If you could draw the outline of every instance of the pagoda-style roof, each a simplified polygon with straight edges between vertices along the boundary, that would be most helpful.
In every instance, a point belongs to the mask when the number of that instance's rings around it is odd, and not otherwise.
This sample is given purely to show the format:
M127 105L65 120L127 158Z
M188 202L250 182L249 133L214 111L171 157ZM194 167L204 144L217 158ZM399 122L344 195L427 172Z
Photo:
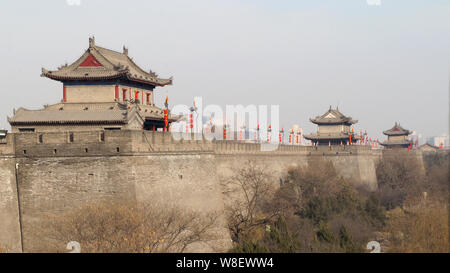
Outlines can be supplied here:
M340 140L345 141L349 140L349 133L344 133L340 132L342 133L319 133L321 134L315 133L307 135L304 135L304 138L308 140ZM359 139L360 137L359 135L353 134L352 137L352 141L355 141Z
M421 144L423 145L419 146L419 150L439 150L439 147L436 146L429 143L424 143L426 144Z
M97 46L93 37L89 39L89 47L80 58L70 65L65 65L59 68L55 71L50 71L43 68L41 76L60 81L90 81L116 79L125 79L129 81L136 82L153 86L163 86L172 84L172 78L166 79L158 78L157 74L151 71L147 72L140 68L128 55L128 50L124 47L122 53Z
M400 124L397 124L397 121L394 126L390 129L389 130L383 131L383 134L390 136L395 136L408 135L412 133L412 132L401 127Z
M164 110L154 106L129 103L112 102L110 103L60 103L48 106L43 109L37 110L31 110L23 108L16 110L13 117L7 119L11 125L22 125L65 124L126 124L132 119L136 117L143 121L148 120L164 120ZM169 114L169 122L176 122L180 117Z
M358 121L344 115L336 108L337 109L332 109L330 105L330 108L326 113L321 116L317 116L316 118L312 119L310 119L311 122L317 124L326 124L330 125L339 124L345 124L349 125L357 123Z
M387 140L383 142L380 142L381 145L388 147L401 146L406 147L410 145L411 141L407 140L394 141L390 140Z

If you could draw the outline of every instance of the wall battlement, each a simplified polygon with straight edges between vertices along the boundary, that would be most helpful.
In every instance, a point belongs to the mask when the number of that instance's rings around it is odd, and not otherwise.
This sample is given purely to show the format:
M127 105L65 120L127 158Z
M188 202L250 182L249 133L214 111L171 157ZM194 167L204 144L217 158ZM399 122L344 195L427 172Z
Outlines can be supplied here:
M383 155L382 150L373 150L365 146L320 146L272 145L234 141L207 140L202 136L184 135L184 139L178 140L180 136L165 132L157 132L121 130L113 131L27 133L10 133L0 143L0 220L0 245L14 251L39 251L38 244L31 231L46 213L60 213L91 201L108 200L126 200L138 203L150 200L206 212L219 211L223 215L224 208L230 200L223 195L222 184L233 176L236 170L245 166L250 161L265 168L274 178L274 187L279 187L279 180L290 166L306 166L318 158L326 158L334 164L338 174L372 190L377 188L375 169L376 163ZM223 249L229 248L229 234L222 218ZM199 251L210 251L206 246ZM417 152L410 153L418 156Z
M200 152L220 154L265 154L269 153L276 154L323 155L329 156L338 155L356 155L362 153L371 152L378 153L365 146L321 146L279 145L263 143L250 143L234 140L207 140L203 135L186 134L173 136L171 132L119 131L60 132L34 133L18 133L8 134L7 138L4 143L0 143L0 154L13 154L18 157L42 157L89 156L114 156L144 153L155 153L174 152L179 153Z

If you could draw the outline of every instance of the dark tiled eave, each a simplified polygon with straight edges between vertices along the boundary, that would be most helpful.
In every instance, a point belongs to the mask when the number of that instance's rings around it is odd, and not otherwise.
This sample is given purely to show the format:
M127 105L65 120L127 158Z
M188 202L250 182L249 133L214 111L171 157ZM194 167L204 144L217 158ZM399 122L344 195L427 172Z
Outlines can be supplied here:
M166 83L160 83L137 78L131 77L126 73L119 73L114 75L102 76L69 76L55 75L50 73L46 73L41 76L46 77L55 80L66 81L64 80L71 81L82 81L103 80L115 79L124 78L133 82L137 82L142 83L153 86L161 86L170 85L171 83L170 81Z
M74 80L78 81L95 80L100 80L115 79L123 77L126 74L124 73L119 73L115 75L103 76L86 76L82 77L78 76L74 77L75 76L68 76L56 75L49 73L44 73L46 74L42 74L41 76L56 80Z
M11 121L10 124L13 125L50 125L71 124L78 124L76 125L93 124L97 125L102 124L126 124L126 120L119 120L113 121L109 120L101 121L95 120L97 121L91 121L82 120L78 121L29 121L31 122L23 121L17 122Z
M147 84L157 86L163 86L172 84L170 80L168 83L160 83L148 81L143 79L139 79L131 77L128 75L126 76L128 80L138 82Z

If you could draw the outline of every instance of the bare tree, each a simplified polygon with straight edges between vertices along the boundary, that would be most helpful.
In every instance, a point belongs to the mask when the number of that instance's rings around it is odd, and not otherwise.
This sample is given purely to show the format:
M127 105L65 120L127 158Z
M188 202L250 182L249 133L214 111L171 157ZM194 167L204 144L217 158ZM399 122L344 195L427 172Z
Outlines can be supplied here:
M34 236L40 236L44 238L45 244L40 245L40 251L49 252L59 252L63 251L67 242L76 241L80 243L83 252L118 252L122 253L135 252L140 253L163 252L183 252L191 245L197 243L208 243L220 238L215 230L219 213L201 213L175 207L163 207L159 205L151 204L136 205L132 204L122 204L101 202L87 205L67 212L61 215L46 215L44 224L34 229Z
M418 159L399 152L388 156L384 156L383 160L379 161L376 167L376 172L378 183L378 190L381 196L382 205L389 209L395 208L397 206L401 206L406 197L408 196L420 195L422 191L426 191L427 189L426 177L424 175L423 170Z
M262 167L257 167L253 162L249 161L245 167L235 170L235 174L223 184L226 193L230 199L229 203L226 207L228 222L228 226L232 234L232 241L239 241L242 234L247 234L257 227L260 227L270 222L279 212L270 209L271 204L269 200L271 200L274 192L273 185L273 177Z

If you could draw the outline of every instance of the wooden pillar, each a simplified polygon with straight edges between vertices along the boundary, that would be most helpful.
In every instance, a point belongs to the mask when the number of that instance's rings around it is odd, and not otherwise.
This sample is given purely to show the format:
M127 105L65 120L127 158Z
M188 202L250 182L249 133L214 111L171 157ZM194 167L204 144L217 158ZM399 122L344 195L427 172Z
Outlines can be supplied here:
M115 99L118 100L119 100L119 86L117 85L115 85Z
M63 89L63 102L66 102L67 101L66 94L66 87L64 84Z

